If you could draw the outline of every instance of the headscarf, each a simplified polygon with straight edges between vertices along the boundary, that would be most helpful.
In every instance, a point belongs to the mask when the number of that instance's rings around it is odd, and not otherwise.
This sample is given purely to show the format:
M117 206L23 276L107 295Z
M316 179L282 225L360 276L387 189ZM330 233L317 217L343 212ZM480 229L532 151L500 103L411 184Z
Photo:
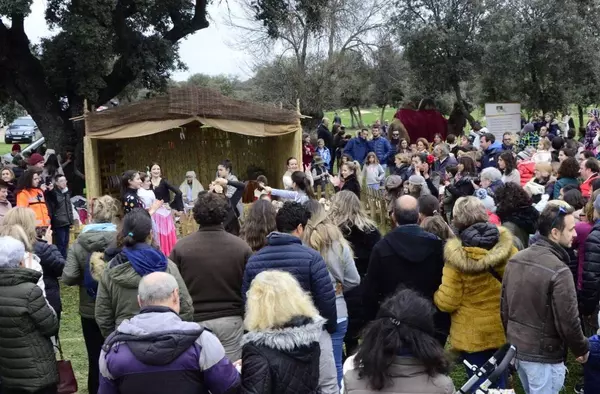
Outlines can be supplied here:
M123 248L123 252L127 258L135 272L142 277L153 272L166 272L168 261L165 255L159 250L145 243L139 243L131 247L127 247Z
M183 196L187 198L191 202L196 200L199 193L204 190L202 184L197 180L195 171L187 171L186 174L186 178L180 186L180 191L182 192ZM191 193L192 199L189 199L190 186L187 181L187 176L192 176L193 178L191 186Z

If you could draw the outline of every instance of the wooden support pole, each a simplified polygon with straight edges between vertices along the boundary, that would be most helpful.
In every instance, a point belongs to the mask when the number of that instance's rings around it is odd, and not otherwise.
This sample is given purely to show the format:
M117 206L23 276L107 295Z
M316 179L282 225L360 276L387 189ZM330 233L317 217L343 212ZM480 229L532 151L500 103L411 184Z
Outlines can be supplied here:
M102 196L101 178L98 155L98 141L87 135L83 139L84 153L84 165L86 185L86 195L89 202L92 198L96 198Z
M301 121L300 99L297 99L297 105L296 107L299 118L297 122L298 129L295 133L294 138L293 155L297 158L299 165L303 166L302 161L302 136L303 132L302 128ZM304 171L304 168L301 170Z
M83 139L84 162L84 166L86 186L86 196L89 203L94 198L100 197L102 195L101 174L99 164L98 142L96 139L92 139L88 133L88 119L87 119L89 112L87 99L84 99L83 116L85 127L85 135Z

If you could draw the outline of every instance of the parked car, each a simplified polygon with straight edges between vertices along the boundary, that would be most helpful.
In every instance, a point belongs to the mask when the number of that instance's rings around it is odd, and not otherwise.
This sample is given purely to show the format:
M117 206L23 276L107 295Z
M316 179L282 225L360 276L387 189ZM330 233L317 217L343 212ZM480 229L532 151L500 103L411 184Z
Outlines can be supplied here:
M41 137L34 142L29 145L22 150L22 154L35 151L45 143L45 138ZM13 158L10 152L0 157L2 158L2 165L7 165L12 163L13 159Z
M17 119L11 124L8 127L5 131L5 135L4 140L5 144L10 144L16 142L27 142L31 143L37 140L41 135L38 127L31 117L27 116L28 117L21 117Z

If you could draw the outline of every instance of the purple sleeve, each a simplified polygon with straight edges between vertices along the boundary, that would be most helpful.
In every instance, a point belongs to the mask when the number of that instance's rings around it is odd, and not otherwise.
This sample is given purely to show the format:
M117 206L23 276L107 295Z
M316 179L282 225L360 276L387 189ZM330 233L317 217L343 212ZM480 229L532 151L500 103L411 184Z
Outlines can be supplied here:
M222 345L216 336L208 331L204 331L200 336L196 342L200 347L201 351L200 355L199 364L201 370L204 376L204 381L208 390L213 394L222 394L234 392L239 388L241 382L240 375L229 359L225 355L225 351Z
M239 387L241 382L240 375L230 361L225 357L214 365L204 371L204 381L208 390L213 394L223 394L233 390L235 388Z
M102 375L101 374L99 385L98 394L117 394L119 393L114 381Z

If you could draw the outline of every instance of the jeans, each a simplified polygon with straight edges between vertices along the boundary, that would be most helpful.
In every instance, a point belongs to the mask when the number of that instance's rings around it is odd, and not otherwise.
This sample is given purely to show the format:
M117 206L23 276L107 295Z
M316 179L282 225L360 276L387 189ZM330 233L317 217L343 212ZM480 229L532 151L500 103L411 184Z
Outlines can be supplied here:
M99 360L102 346L104 342L104 338L101 333L95 319L92 319L81 317L81 325L88 357L88 378L87 385L89 394L97 394L99 386Z
M331 334L331 337L333 349L333 356L334 356L337 373L338 385L340 385L343 377L343 347L345 335L347 331L348 327L348 319L338 323L335 332Z
M67 252L69 243L70 233L70 226L63 226L65 227L53 228L52 227L53 242L56 246L60 252L63 258L67 259Z
M523 387L526 394L558 394L564 385L566 369L564 363L554 364L547 364L523 361L518 360L517 363L517 370Z
M463 352L461 354L462 358L470 363L475 365L479 368L485 364L494 354L498 349L492 349L479 352L475 352L471 353ZM501 389L506 389L508 380L508 373L506 370L497 380L494 384L493 384L488 388ZM465 367L469 378L473 376L473 372ZM485 378L482 378L475 387L479 387L485 380Z
M225 350L226 355L230 361L234 362L242 358L242 349L241 342L243 334L243 320L241 316L231 316L199 322L201 325L207 328L219 339Z
M321 353L320 351L319 368L319 386L321 394L339 394L340 390L337 380L336 368L333 351L332 340L330 334L325 330L323 330L319 341Z

